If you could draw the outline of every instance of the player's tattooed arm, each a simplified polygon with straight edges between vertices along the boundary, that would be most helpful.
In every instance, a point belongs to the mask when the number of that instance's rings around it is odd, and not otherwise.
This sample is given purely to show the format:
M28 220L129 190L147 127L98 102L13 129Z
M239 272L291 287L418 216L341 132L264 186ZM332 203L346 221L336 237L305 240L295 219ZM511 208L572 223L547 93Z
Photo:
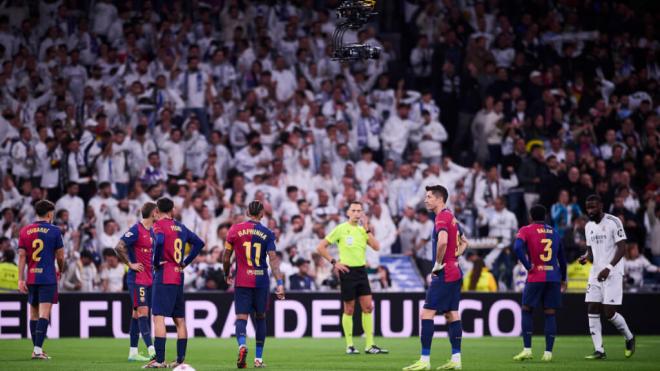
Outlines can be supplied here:
M283 275L281 271L280 270L280 259L277 255L275 251L269 251L268 254L270 263L270 267L273 273L273 274L277 280L283 279Z
M115 251L117 254L119 260L124 264L128 265L130 269L136 271L140 272L144 270L143 264L139 263L133 263L129 261L127 247L124 241L120 239L116 247L115 246Z
M271 250L268 253L270 264L271 269L277 281L276 294L279 300L283 300L284 298L283 274L280 270L280 259L276 252Z
M18 251L19 260L18 261L18 287L19 291L23 293L27 293L28 289L25 280L25 275L24 275L26 263L26 250L23 248L19 248Z
M231 277L231 260L233 252L233 248L232 245L227 242L225 242L225 249L223 255L223 267L225 275L227 282Z

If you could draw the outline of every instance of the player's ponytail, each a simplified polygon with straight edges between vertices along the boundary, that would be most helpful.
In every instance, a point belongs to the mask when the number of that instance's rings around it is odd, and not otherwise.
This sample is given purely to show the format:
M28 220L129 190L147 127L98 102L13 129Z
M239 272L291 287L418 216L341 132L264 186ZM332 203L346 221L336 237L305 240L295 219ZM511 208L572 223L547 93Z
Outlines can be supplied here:
M263 204L259 201L257 200L253 200L255 201L250 202L248 206L248 216L255 217L259 217L259 216L264 209L264 208Z

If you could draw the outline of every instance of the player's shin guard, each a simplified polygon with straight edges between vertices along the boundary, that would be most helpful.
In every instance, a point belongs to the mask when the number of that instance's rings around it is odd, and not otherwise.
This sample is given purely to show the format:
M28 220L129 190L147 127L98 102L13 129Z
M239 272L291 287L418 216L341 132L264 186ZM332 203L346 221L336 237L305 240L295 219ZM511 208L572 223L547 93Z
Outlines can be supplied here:
M255 358L262 359L266 335L266 318L256 318L256 324L255 333L256 347Z
M177 339L177 363L183 363L183 362L185 358L187 345L187 338L181 338Z
M432 341L434 333L434 321L431 319L423 319L421 323L421 334L420 338L421 342L421 359L428 362L430 357Z
M139 323L137 318L131 318L129 329L130 344L130 348L135 348L137 354L137 349L139 341L140 332Z
M45 339L48 326L48 319L44 318L40 318L37 322L34 341L35 353L40 354ZM35 350L39 350L38 352Z
M151 330L148 316L138 317L138 323L140 332L142 336L144 342L147 347L151 347L152 345Z
M531 349L532 344L533 324L533 317L531 311L522 310L522 333L524 348L527 349Z
M588 317L590 332L595 351L604 352L603 344L602 339L602 327L601 323L600 314L588 314Z
M557 330L556 322L556 318L555 314L545 314L545 327L544 329L546 341L546 352L552 352L554 344L556 334Z
M246 342L246 336L247 320L245 320L237 319L235 323L235 331L237 340L239 347L244 346L245 346Z
M166 338L164 337L155 337L154 346L155 346L156 354L156 361L161 364L165 362L165 352Z
M366 344L365 349L369 349L374 345L373 330L373 313L366 313L362 312L362 324L366 339Z
M29 323L30 330L30 334L34 347L35 343L36 331L38 320L30 320Z
M461 354L462 328L461 320L452 322L448 326L448 334L452 350L452 356L456 354Z
M344 313L342 316L342 325L346 342L347 347L353 346L353 319L352 315L349 315Z
M623 316L618 313L615 313L613 317L608 320L616 327L616 329L626 338L624 339L629 340L633 338L633 335L629 329L625 320Z

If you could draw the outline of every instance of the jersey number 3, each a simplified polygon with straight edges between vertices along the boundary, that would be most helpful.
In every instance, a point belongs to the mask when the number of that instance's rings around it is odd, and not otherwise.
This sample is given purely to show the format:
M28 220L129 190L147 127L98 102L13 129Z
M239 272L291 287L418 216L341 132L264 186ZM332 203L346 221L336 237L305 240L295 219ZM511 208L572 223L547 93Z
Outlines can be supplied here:
M256 251L255 254L256 266L260 266L261 244L262 243L256 243L252 244L251 242L247 241L243 243L243 247L245 248L245 251L247 263L249 267L255 266L253 263L252 256L252 248L250 247L254 246Z
M41 259L40 254L44 248L44 244L43 240L39 239L35 239L32 244L33 253L32 254L32 260L38 263Z
M552 256L552 240L550 239L542 239L541 241L545 246L543 252L540 256L540 258L543 262L547 262L551 260Z

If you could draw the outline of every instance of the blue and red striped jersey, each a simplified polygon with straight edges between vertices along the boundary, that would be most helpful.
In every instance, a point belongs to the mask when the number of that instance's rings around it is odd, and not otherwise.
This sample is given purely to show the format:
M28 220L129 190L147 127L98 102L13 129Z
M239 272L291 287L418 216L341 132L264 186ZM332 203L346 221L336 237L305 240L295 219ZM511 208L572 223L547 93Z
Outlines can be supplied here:
M55 263L56 251L63 247L63 242L61 232L59 228L51 224L44 221L38 221L22 228L19 235L19 243L18 248L26 250L26 260L28 268L27 284L56 284L57 282Z
M155 274L154 275L154 283L183 285L183 267L191 262L199 253L204 246L204 242L200 238L181 223L175 220L168 218L158 220L154 224L153 231L156 242L154 248L154 256L153 261ZM189 251L185 259L186 251Z
M528 271L527 282L556 282L565 281L566 277L566 263L559 235L557 231L547 224L531 224L521 228L517 234L514 249L518 257Z
M137 272L132 270L128 270L127 279L129 284L135 283L139 285L147 286L151 286L153 278L152 265L153 246L154 242L153 229L148 229L144 227L140 221L131 227L121 238L127 248L128 258L131 263L141 263L145 269L141 272Z
M462 273L458 264L458 240L460 237L458 224L452 213L449 209L444 209L435 216L435 224L432 238L433 262L435 262L436 258L439 232L445 230L448 234L447 246L444 257L443 262L445 264L444 269L439 273L444 275L444 282L452 282L460 280L462 277Z
M268 228L257 222L251 221L247 221L232 226L228 232L227 239L227 248L235 251L236 255L236 275L235 286L252 288L257 287L267 287L269 284L269 279L267 259L267 252L276 250L274 234Z

